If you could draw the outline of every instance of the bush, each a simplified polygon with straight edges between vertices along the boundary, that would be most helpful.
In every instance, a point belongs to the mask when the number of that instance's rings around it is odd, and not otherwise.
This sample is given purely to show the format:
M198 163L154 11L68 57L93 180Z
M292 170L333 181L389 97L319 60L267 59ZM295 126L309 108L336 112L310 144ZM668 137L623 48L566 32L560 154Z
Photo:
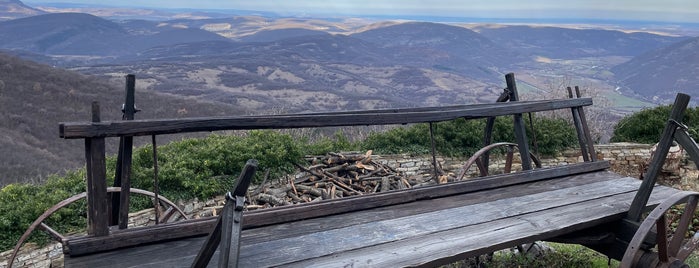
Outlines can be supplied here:
M660 139L664 128L669 118L672 107L668 105L649 109L645 109L627 116L620 120L614 128L614 132L611 141L614 142L632 142L650 144L657 143ZM699 136L697 135L699 127L699 108L688 108L683 118L682 122L688 125L690 135L696 140Z
M294 140L291 136L271 131L251 131L247 137L213 135L202 139L188 139L158 147L159 183L160 190L165 197L178 199L206 198L227 192L234 186L234 182L248 159L258 159L259 166L254 181L259 182L265 172L269 172L271 177L278 177L294 170L293 164L303 158L304 153L302 144ZM146 146L134 151L132 188L153 189L153 170L152 147Z
M0 190L0 251L11 249L31 223L49 208L61 201L85 190L85 170L70 172L61 177L51 175L43 185L21 184L10 184ZM46 222L49 226L62 233L69 233L81 230L86 226L86 203L84 199L54 213ZM49 240L49 236L41 232L33 232L28 241L43 244Z
M436 149L440 154L448 156L470 156L483 147L483 139L486 120L472 120L458 119L453 121L434 123L433 125L435 144ZM361 149L374 149L377 153L390 154L400 153L419 154L426 154L431 152L431 144L428 124L418 124L403 128L398 128L382 133L372 133L361 145ZM539 151L543 155L553 155L575 144L577 139L574 129L564 120L539 117L534 119L534 123ZM498 117L493 127L492 142L515 142L512 117ZM527 128L527 132L530 142L533 142L531 129ZM527 118L525 122L529 125Z

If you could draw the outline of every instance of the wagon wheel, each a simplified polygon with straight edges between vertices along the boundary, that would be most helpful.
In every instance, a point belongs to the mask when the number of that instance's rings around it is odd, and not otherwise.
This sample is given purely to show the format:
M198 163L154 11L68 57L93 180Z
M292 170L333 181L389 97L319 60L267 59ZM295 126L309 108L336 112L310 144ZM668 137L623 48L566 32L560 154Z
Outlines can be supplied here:
M641 224L626 250L623 258L620 267L624 268L637 267L689 267L684 262L696 247L699 243L699 232L687 240L686 235L693 221L699 199L699 193L689 192L681 192L675 194L654 209ZM667 213L670 208L680 204L685 205L675 231L668 237ZM657 233L655 244L657 245L657 251L642 245L648 235L654 231Z
M506 161L504 169L504 173L510 173L513 160L514 156L514 148L518 147L516 143L503 142L498 143L494 143L484 147L479 150L465 162L461 172L456 180L462 180L469 168L470 168L475 162L479 170L481 176L487 176L489 173L488 167L484 166L481 160L481 156L486 153L493 149L500 147L506 147L507 152L506 157ZM537 168L541 168L541 163L537 157L534 154L530 153L530 157L534 163Z
M86 198L87 194L88 193L84 192L83 193L77 194L62 201L48 209L33 222L27 229L15 246L9 260L8 267L12 267L13 262L21 246L29 237L32 232L38 227L40 227L48 231L53 237L62 242L63 242L64 237L42 222L47 219L54 213L60 209L69 205L81 199ZM180 214L185 220L187 217L183 211L172 202L163 196L158 196L158 200L170 206L170 209L160 218L159 222L167 222L172 216L176 212ZM155 198L155 194L151 192L135 188L130 188L130 192L136 194L144 195ZM118 187L108 187L106 192L120 192L122 188Z

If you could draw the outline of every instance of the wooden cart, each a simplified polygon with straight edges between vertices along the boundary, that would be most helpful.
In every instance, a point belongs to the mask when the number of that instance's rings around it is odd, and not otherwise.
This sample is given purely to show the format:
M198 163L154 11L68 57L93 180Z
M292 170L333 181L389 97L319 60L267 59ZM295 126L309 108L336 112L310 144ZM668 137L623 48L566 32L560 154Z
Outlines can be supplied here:
M535 241L546 240L582 244L621 261L623 267L680 267L699 242L698 236L685 238L694 216L699 194L656 185L655 181L673 140L682 145L696 164L699 157L699 148L687 133L681 119L690 97L679 93L656 151L642 181L609 172L609 162L598 160L588 131L583 108L592 104L591 98L573 97L559 100L519 101L513 74L507 74L505 91L497 103L440 107L281 115L100 122L98 108L94 109L93 122L60 123L60 136L67 139L84 139L87 165L88 234L80 237L55 236L63 243L66 267L202 267L206 266L251 267L287 266L292 267L379 267L434 266ZM136 136L153 136L185 132L251 129L270 129L422 123L430 123L461 118L469 119L490 118L488 128L496 116L512 116L523 172L489 176L446 184L253 211L243 212L246 191L256 167L255 161L249 161L234 188L227 195L228 200L221 217L183 221L130 229L126 228L130 190L131 137ZM535 169L530 157L529 146L522 115L527 113L564 109L572 113L584 162L561 167ZM120 137L122 146L118 169L121 188L107 187L105 175L105 138ZM679 204L683 212L676 229L668 233L665 216L670 208ZM108 215L109 207L108 191L122 193L112 206L113 216ZM133 120L133 92L124 110ZM64 203L49 210L27 231L42 225L41 221ZM487 167L488 155L484 153L479 159L480 164ZM133 76L127 78L127 88L133 88ZM489 129L486 133L486 145L490 144ZM140 192L159 198L156 193Z

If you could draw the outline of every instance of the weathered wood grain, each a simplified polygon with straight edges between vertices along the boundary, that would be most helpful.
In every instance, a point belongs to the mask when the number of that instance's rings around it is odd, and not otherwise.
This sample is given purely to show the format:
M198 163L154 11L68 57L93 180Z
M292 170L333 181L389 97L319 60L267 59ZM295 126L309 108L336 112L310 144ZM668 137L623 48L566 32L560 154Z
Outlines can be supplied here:
M395 215L393 219L373 221L339 228L333 225L337 220L316 224L319 228L315 234L303 234L276 240L272 234L265 242L246 234L257 229L246 230L242 233L241 267L263 267L281 262L285 266L290 265L289 260L301 261L310 256L318 256L292 265L308 267L335 267L353 264L351 260L358 260L353 265L378 267L416 265L431 265L507 247L523 241L531 242L622 218L640 182L630 178L622 178L609 181L602 180L592 183L506 199L497 200L421 213L409 216ZM194 258L195 249L201 246L204 238L193 238L168 243L101 253L80 258L66 257L66 265L115 267L108 259L122 258L123 262L115 266L124 267L138 266L149 267L177 267L188 266ZM655 204L678 190L657 186L649 204ZM345 214L346 219L350 219L365 211ZM376 240L389 240L395 242L379 244ZM390 213L388 208L381 208L381 213ZM470 199L472 193L463 195L463 199ZM281 224L291 226L305 221ZM258 229L272 230L271 226ZM501 189L485 191L495 193ZM546 182L538 182L540 188ZM324 218L315 219L321 223ZM460 243L457 247L450 243Z
M631 192L624 194L601 198L558 208L472 225L402 240L392 243L382 244L350 251L334 253L326 256L284 265L286 267L432 267L468 257L475 256L527 242L542 240L570 232L622 218L629 207L631 199L635 193ZM655 191L649 204L656 204L678 190L663 187Z
M517 113L513 113L514 128L515 138L520 152L521 160L521 165L523 170L532 170L531 160L529 156L530 155L529 144L526 133L525 125L522 116L523 111ZM508 73L505 77L508 90L510 94L510 103L515 103L519 102L518 90L517 90L515 78L513 73Z
M108 222L109 223L108 211L106 177L105 138L90 138L85 140L85 148L87 179L87 203L88 223L87 230L88 234L96 236L105 236L109 234ZM100 122L100 108L98 102L92 102L92 121L96 123Z
M244 215L244 229L337 214L411 202L480 191L488 189L561 177L603 170L609 167L609 163L605 161L581 163L566 166L533 170L516 173L498 175L459 182L398 191L351 197L341 199L325 200L320 202L274 208L249 212ZM66 242L66 253L75 256L140 244L207 234L217 224L215 219L191 221L179 224L164 224L152 227L129 229L112 233L109 237L88 237L68 238Z
M241 249L241 265L247 267L258 266L272 266L283 265L296 260L302 256L309 259L346 251L397 241L414 237L428 236L432 233L473 225L559 207L624 193L635 192L640 184L637 180L619 179L523 196L514 198L507 198L494 201L419 214L411 216L372 222L335 229L327 230L319 230L313 233L282 239L277 239L252 245L244 245ZM266 252L277 252L274 254L263 254ZM318 244L323 247L312 246Z
M343 126L374 125L399 124L445 121L460 118L472 119L521 113L560 109L581 106L592 105L592 100L588 98L577 99L534 101L525 101L504 104L500 103L472 106L459 106L459 108L439 107L417 111L399 112L358 112L288 115L249 116L227 117L215 117L180 119L119 121L91 122L65 122L59 124L60 137L68 139L96 137L134 136L169 134L188 132L227 130L272 129Z
M575 128L582 155L584 161L590 161L590 153L587 146L587 139L584 132L581 119L580 112L576 107L571 107L571 111L573 119L573 124ZM571 87L567 87L568 97L572 99L575 98Z
M594 142L592 138L591 134L587 121L584 109L583 107L578 107L578 111L580 115L581 122L586 139L586 143L588 147L588 151L590 155L590 160L593 161L597 161L597 155L594 146ZM581 99L582 95L581 92L578 86L575 86L576 97Z
M626 218L632 221L639 221L642 215L642 211L645 206L646 201L649 197L657 180L657 177L663 165L674 139L674 134L678 126L677 126L675 122L681 122L684 113L690 100L690 96L679 93L676 98L671 112L670 119L666 124L655 152L653 156L647 171L643 176L644 180L637 194L634 198L632 205Z
M450 196L441 198L431 199L397 205L352 212L350 217L346 214L342 214L294 222L294 224L280 224L249 229L244 233L245 241L249 243L257 243L274 239L278 239L306 234L322 229L339 228L376 221L408 216L480 203L515 197L578 186L591 183L606 181L624 177L613 173L604 171L570 176L562 179L542 181L524 184L515 185L483 191L469 193L467 198L461 195Z

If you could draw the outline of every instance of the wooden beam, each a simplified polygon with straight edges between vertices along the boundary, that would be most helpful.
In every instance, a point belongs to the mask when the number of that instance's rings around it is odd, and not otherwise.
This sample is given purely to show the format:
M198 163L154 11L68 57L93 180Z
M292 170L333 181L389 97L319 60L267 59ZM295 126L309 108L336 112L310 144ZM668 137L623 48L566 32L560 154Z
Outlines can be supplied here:
M474 179L467 181L451 183L369 195L348 197L341 199L325 200L320 202L301 204L248 212L243 217L244 229L331 215L422 200L442 197L479 191L523 183L545 180L579 174L603 170L609 168L609 163L604 161L573 164L563 167L546 168ZM216 224L218 218L209 218L175 223L171 223L155 226L115 231L109 237L85 237L67 238L65 245L66 253L72 256L76 256L119 248L160 241L208 234Z
M532 168L529 150L529 146L524 122L522 117L522 113L529 112L531 111L525 111L521 112L517 112L513 113L514 125L514 132L516 141L520 152L522 169L525 170L531 170ZM514 75L513 73L508 73L505 77L506 79L507 87L510 94L510 102L519 102L519 98Z
M134 136L169 134L188 132L229 130L270 129L345 126L378 125L417 123L444 121L460 118L473 119L522 113L561 109L592 105L592 100L588 98L575 99L538 101L524 101L513 103L500 103L483 105L448 107L435 107L418 111L398 112L355 112L316 114L248 116L230 117L212 117L181 119L119 121L109 121L98 123L74 122L65 122L59 124L60 137L68 139L99 137Z
M104 138L96 137L85 139L85 147L87 176L86 180L87 188L87 203L88 207L87 212L88 223L87 230L88 235L101 236L105 236L109 234L108 221L108 211L106 177L105 142ZM100 122L100 112L99 103L93 101L92 106L92 121L96 123Z
M133 141L133 137L126 136L120 138L119 158L117 170L119 175L119 183L115 179L114 187L121 187L121 193L117 193L119 198L119 206L117 210L118 214L118 221L119 229L126 229L128 226L128 216L130 204L130 197L132 161ZM125 77L126 81L125 85L126 95L123 111L123 120L133 120L136 112L135 105L135 76L130 74Z
M590 161L588 149L587 144L587 140L584 134L579 111L576 106L571 109L574 124L583 159L584 162ZM569 98L573 99L574 97L573 92L571 87L567 87L568 94Z
M677 123L681 122L684 113L691 97L685 94L679 93L676 97L670 117L664 129L657 147L647 171L644 175L642 184L634 199L627 216L627 219L633 221L640 221L643 210L650 196L660 171L663 165L673 141L675 132L678 127Z
M588 147L588 151L590 155L590 160L593 161L597 161L597 155L594 146L594 142L592 138L586 118L585 112L583 107L578 107L578 109L580 116L581 122L586 139L586 142ZM575 86L576 97L581 99L582 95L581 92L578 86Z

